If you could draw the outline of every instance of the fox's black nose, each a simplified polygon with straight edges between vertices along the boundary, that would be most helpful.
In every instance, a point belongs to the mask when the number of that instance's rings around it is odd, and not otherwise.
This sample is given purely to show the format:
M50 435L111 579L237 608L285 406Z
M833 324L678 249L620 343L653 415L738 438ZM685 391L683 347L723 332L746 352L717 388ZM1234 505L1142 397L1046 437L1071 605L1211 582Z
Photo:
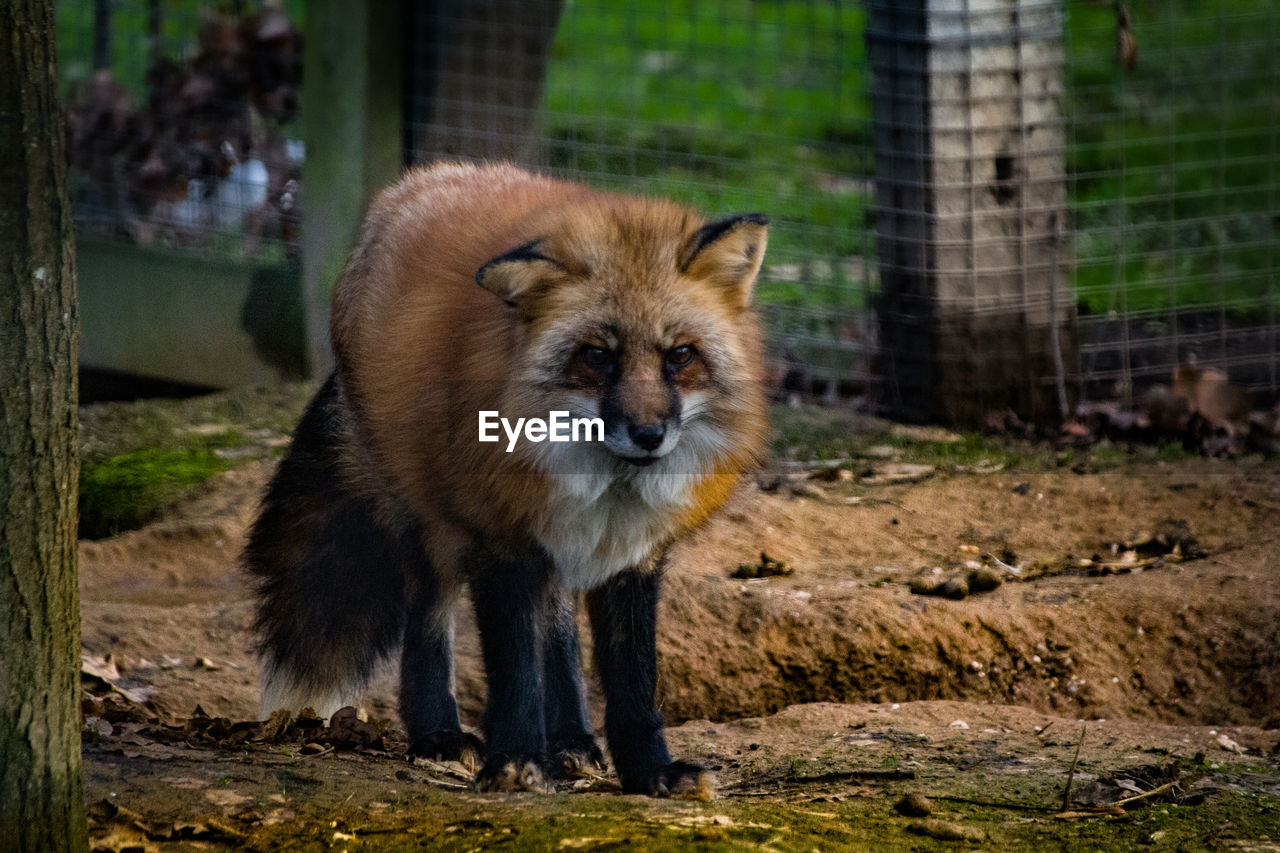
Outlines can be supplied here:
M639 447L647 451L656 450L661 444L665 435L665 428L661 423L655 424L629 425L628 430L632 441Z

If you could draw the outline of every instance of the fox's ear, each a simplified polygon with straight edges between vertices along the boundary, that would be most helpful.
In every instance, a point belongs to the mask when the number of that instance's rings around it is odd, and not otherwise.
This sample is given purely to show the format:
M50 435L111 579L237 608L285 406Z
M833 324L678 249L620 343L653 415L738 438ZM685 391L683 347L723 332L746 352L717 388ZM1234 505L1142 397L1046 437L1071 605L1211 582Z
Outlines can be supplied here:
M487 262L476 272L476 280L479 285L499 297L510 306L516 307L521 299L546 281L550 276L563 271L563 267L540 251L538 242L534 241L518 247Z
M709 223L701 228L689 237L681 254L681 271L691 277L712 282L730 291L735 301L742 307L749 305L752 299L755 282L761 267L766 248L768 219L764 214L748 213Z

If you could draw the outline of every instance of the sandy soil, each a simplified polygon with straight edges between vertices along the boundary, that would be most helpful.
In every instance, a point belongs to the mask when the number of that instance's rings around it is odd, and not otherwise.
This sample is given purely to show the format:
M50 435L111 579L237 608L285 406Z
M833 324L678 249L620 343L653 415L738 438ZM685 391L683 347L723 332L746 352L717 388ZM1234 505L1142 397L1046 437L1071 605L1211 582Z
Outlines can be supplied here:
M840 481L795 495L745 482L724 514L673 553L661 618L661 698L679 753L717 768L721 797L711 804L659 802L616 795L607 777L550 797L473 795L461 767L413 766L398 758L394 729L380 751L304 753L299 744L263 743L211 748L119 723L91 734L85 753L98 847L299 849L472 848L500 843L515 848L653 847L811 849L853 843L913 850L955 833L959 845L1122 849L1144 843L1280 850L1280 465L1194 459L1170 464L1133 462L1098 473L1007 471L938 474L921 482L876 486ZM254 718L258 670L247 628L252 607L235 558L272 463L254 462L219 476L213 485L148 528L81 546L84 647L91 660L115 663L120 688L143 691L160 720L180 724L194 709L240 721ZM1063 786L1131 776L1132 791L1158 788L1155 765L1181 780L1171 793L1146 798L1125 814L1063 819ZM1169 518L1183 521L1205 555L1197 559L1161 559L1136 572L1111 545L1139 540ZM969 561L998 566L1000 588L957 600L911 593L912 578L964 576ZM459 641L459 692L465 720L476 722L484 691L472 628L464 618ZM729 577L740 564L758 563L761 550L792 568L790 576L743 580ZM389 673L372 684L365 703L373 719L395 717ZM908 791L933 798L932 818L902 818L892 807Z

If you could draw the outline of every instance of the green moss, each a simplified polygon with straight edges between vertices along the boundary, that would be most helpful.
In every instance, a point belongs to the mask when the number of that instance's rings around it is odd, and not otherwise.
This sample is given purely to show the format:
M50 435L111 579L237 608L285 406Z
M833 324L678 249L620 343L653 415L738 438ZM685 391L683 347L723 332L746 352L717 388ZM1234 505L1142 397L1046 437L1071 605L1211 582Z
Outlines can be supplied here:
M1053 819L1053 807L997 808L939 798L935 803L940 819L986 832L987 842L941 844L912 833L915 820L897 816L889 804L900 794L886 790L836 801L825 797L785 802L785 791L776 798L727 798L706 804L643 799L610 795L556 795L457 799L449 794L411 793L375 818L336 822L349 850L420 849L425 838L435 850L626 850L630 851L780 849L874 849L878 850L969 849L1092 851L1136 851L1158 849L1209 849L1227 832L1235 839L1275 838L1278 811L1275 797L1238 794L1219 794L1196 806L1153 805L1118 818L1102 817L1070 821ZM317 820L300 807L298 821L261 829L252 837L252 849L329 849L335 828L322 802L313 802Z
M878 457L886 447L891 449L893 459L906 462L932 464L944 470L962 470L969 468L1013 467L1037 456L1040 452L1025 443L993 438L971 433L960 434L950 441L923 440L893 429L894 425L886 421L819 406L773 406L771 420L774 431L773 452L779 457L803 460Z
M1104 441L1094 446L1091 450L1092 461L1095 467L1100 470L1113 468L1119 466L1128 460L1129 453L1109 442Z
M135 452L84 465L81 470L79 500L79 535L83 538L101 538L126 530L138 528L157 517L163 508L189 493L209 477L230 467L229 463L209 450L176 450L144 449Z

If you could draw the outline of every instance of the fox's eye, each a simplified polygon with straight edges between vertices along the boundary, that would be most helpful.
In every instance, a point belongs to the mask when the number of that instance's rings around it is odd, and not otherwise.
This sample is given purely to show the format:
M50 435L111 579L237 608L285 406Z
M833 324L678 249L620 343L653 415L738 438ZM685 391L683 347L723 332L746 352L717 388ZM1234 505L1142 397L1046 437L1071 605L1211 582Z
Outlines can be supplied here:
M582 360L586 365L595 369L602 369L608 366L612 360L612 355L609 350L602 347L594 346L585 346L581 351L580 356Z
M668 350L665 356L666 363L671 367L676 368L681 368L688 365L693 359L695 352L694 348L689 345L681 345Z

